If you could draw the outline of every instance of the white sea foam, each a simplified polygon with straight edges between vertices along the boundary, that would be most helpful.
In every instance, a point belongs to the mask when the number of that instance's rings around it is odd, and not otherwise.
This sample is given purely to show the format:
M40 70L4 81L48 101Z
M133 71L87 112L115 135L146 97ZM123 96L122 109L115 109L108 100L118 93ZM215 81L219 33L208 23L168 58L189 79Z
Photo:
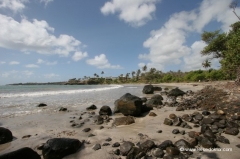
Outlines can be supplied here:
M51 95L68 94L85 93L89 92L98 91L104 91L108 90L117 89L123 87L122 85L111 85L108 87L97 88L85 89L69 90L47 91L32 92L24 93L1 93L0 96L1 98L5 98L20 97L27 97L42 96Z

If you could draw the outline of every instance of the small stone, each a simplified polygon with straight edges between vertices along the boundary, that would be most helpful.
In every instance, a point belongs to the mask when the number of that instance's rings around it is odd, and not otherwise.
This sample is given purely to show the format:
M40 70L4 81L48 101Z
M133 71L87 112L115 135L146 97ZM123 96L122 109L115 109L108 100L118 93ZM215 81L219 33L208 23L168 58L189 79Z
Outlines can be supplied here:
M96 107L94 104L86 108L86 110L93 110L97 109L97 105Z
M202 123L203 124L212 124L214 121L210 118L203 118Z
M178 134L179 133L179 129L175 129L171 132L174 134Z
M103 143L102 146L109 146L111 144L107 143Z
M175 119L177 116L174 114L170 114L169 117L171 119Z
M165 125L169 125L169 126L173 124L172 122L173 121L167 118L165 118L164 123Z
M149 116L153 116L154 117L158 115L153 112L151 112L150 111Z
M120 145L120 143L119 142L115 142L112 146L113 147L119 147Z
M166 149L166 153L170 155L174 155L172 156L177 155L180 153L180 152L178 148L174 147L167 147Z
M96 135L93 134L89 134L88 137L92 137Z
M26 135L21 138L23 139L28 138L32 136L30 135Z
M86 128L81 131L85 132L88 132L92 129L90 128Z
M105 126L100 126L99 130L100 129L103 129L104 127Z
M113 151L115 155L120 155L120 151L121 150L117 149Z
M235 146L239 148L240 148L240 144L239 144L237 145Z
M184 108L180 106L179 105L176 109L176 111L184 111Z
M217 136L217 141L222 142L220 143L230 144L230 142L226 137L222 136Z
M200 114L197 114L197 116L196 114L194 118L197 120L202 120L203 118L204 117Z
M67 111L67 108L62 107L58 110L61 111Z
M162 133L162 130L158 130L157 133Z
M101 149L101 145L100 144L96 144L93 148L95 151Z
M224 115L226 113L222 110L218 110L217 113L219 115Z
M201 112L203 113L202 114L205 116L207 116L211 114L209 111L205 110Z
M185 135L185 130L181 130L180 133L181 135Z
M44 107L48 105L44 103L43 103L41 103L36 106L38 107Z
M167 147L173 146L173 144L171 140L165 140L165 141L161 143L158 147L159 148L163 150L166 150Z
M157 148L153 148L151 151L151 153L154 157L161 158L164 156L164 151L161 149Z
M225 131L226 134L233 135L238 135L239 131L238 128L227 128Z
M113 140L109 137L110 138L108 138L104 141L108 141L109 142Z
M182 119L178 117L177 116L174 120L173 118L173 125L176 126L180 126L182 122Z

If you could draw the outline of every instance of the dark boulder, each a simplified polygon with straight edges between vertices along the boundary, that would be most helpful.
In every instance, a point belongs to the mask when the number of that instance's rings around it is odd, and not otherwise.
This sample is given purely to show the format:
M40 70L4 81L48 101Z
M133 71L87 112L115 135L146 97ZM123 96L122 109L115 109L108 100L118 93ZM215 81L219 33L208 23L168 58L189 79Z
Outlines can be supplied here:
M176 89L172 89L172 90L168 92L168 96L175 96L175 97L179 96L183 96L185 93L186 95L186 93L178 88L174 88Z
M147 102L147 98L146 97L142 97L141 99L143 103Z
M63 138L52 138L54 139L50 139L44 144L42 152L44 159L62 159L64 157L74 153L78 151L82 144L79 140L75 139Z
M95 123L98 125L100 125L104 123L104 121L103 117L101 117L100 115L96 117Z
M162 88L158 86L154 86L154 91L162 91Z
M191 148L191 147L190 143L183 139L181 139L177 141L173 144L180 149L182 148L187 149L187 148Z
M39 154L30 148L26 147L19 149L15 151L10 152L2 155L0 155L0 159L41 159L40 155L37 155Z
M154 109L153 108L152 106L148 106L145 104L143 104L142 107L142 113L148 112Z
M113 121L113 125L117 126L122 125L129 125L133 123L135 123L135 121L133 117L132 116L129 116L125 117L115 118L114 123Z
M198 139L200 145L204 148L212 148L216 147L216 144L213 142L214 141L208 138L199 136Z
M62 107L58 110L61 111L67 111L67 108Z
M171 120L167 118L165 118L164 123L166 125L172 126L171 125L173 124L172 120Z
M163 97L161 95L157 94L155 95L154 95L150 98L152 99L149 99L146 103L147 106L150 107L157 107L158 105L162 105L163 103L162 104Z
M166 150L167 147L169 147L173 146L173 144L171 140L166 140L159 145L157 147L163 150Z
M166 153L173 156L181 154L180 153L180 152L178 148L174 147L167 147L166 149Z
M141 144L140 144L139 148L140 147L142 151L146 153L150 150L155 147L155 143L151 140L147 140Z
M161 158L164 156L164 151L161 149L157 148L153 148L151 152L151 153L154 157Z
M108 106L103 106L100 108L99 115L112 115L112 111L110 107Z
M147 94L153 94L154 92L154 87L151 85L145 85L142 91L142 93Z
M133 143L129 141L125 141L120 147L120 151L123 156L127 156L130 151L134 146L134 143Z
M217 136L217 141L222 142L220 143L230 144L230 142L226 137L222 136Z
M121 113L126 116L130 115L133 116L140 116L142 112L142 102L141 98L138 97L130 94L131 93L127 93L124 95L119 99L115 101L114 105L115 105L114 109L114 113Z
M13 138L12 133L10 130L2 127L0 127L0 144L2 144L12 141Z
M141 153L141 149L137 147L133 147L128 153L126 159L134 159L139 158L139 153Z
M239 131L238 128L233 128L235 127L231 128L226 128L225 133L231 135L238 135Z
M97 105L96 107L94 104L86 108L86 110L93 110L97 109Z
M36 106L38 107L44 107L48 105L44 103L43 103L41 103Z

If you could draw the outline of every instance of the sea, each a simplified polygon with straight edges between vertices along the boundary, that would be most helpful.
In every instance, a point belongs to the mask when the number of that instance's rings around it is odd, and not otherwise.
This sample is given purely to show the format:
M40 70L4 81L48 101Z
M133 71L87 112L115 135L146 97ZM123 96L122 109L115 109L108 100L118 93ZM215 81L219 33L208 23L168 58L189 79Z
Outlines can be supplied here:
M44 112L45 111L57 111L59 108L64 107L70 109L75 109L82 110L89 106L93 104L99 107L106 105L110 106L112 109L114 106L114 102L126 93L130 93L139 97L143 97L142 90L144 85L138 84L140 85L4 85L0 86L0 117L12 117ZM47 104L47 107L40 108L36 106L41 103Z

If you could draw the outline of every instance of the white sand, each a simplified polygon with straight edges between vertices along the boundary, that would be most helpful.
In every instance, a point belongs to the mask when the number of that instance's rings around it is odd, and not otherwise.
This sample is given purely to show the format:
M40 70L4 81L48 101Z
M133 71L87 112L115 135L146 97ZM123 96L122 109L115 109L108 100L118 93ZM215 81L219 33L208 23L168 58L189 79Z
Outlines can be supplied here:
M177 134L178 135L172 134L172 130L177 128L180 130L184 130L187 132L192 130L199 131L200 128L189 129L173 126L167 126L163 124L164 119L170 115L168 114L174 113L179 116L192 113L194 111L187 111L175 112L176 108L164 107L165 108L151 110L158 115L155 117L148 116L135 118L136 123L126 126L112 127L112 122L102 124L105 128L101 130L99 129L100 125L95 125L92 118L81 127L79 128L72 128L70 121L74 120L79 123L86 119L88 119L89 115L88 113L82 115L83 119L78 121L78 117L86 110L70 110L70 112L46 112L19 117L5 118L0 118L0 126L10 129L16 139L12 142L0 145L0 154L12 151L26 146L32 148L40 154L42 153L35 148L39 145L46 142L49 138L63 137L79 139L80 141L85 140L89 141L91 144L85 144L80 151L72 155L65 157L67 159L103 159L112 158L111 151L115 149L111 145L116 142L129 141L136 143L141 140L138 135L140 133L146 135L145 137L153 140L157 144L169 139L174 142L180 139L190 140L187 134L183 135ZM194 153L193 158L202 155L203 158L212 158L227 159L225 158L238 159L240 156L240 151L235 145L239 144L239 138L236 136L222 134L230 140L230 144L225 144L217 143L223 148L232 148L232 152L210 152ZM194 90L192 91L200 90L205 84L199 83L198 86L193 86L194 83L181 84L177 83L165 84L167 85L176 86L184 90ZM95 151L92 148L96 143L103 144L108 137L112 138L109 146L102 146L102 149ZM92 129L89 133L81 132L85 127L89 127ZM123 115L117 114L110 117L114 119ZM24 139L21 138L26 135L31 135L31 137ZM91 133L97 136L89 137L87 136ZM162 133L157 133L157 130L162 130ZM98 114L99 109L97 109L95 114ZM40 108L44 110L48 108Z

